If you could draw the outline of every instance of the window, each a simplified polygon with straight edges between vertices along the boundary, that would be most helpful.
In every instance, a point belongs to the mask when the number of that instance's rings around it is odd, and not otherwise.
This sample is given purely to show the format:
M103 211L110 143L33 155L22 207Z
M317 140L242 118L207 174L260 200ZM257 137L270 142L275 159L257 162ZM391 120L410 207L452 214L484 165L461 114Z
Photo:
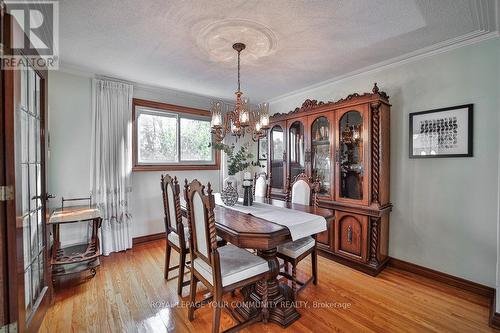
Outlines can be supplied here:
M219 169L219 154L209 145L212 141L210 121L210 115L207 111L136 99L133 100L134 117L134 157L134 171L142 171L212 169Z

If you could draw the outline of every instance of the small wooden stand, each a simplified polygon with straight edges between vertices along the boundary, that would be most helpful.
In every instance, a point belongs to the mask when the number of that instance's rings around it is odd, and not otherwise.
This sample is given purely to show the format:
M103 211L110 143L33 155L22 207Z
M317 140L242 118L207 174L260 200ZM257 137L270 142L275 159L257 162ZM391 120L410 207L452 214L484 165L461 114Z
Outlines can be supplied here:
M49 223L53 228L53 235L54 239L51 262L52 268L53 283L55 283L57 277L80 273L89 270L92 278L96 273L96 269L99 265L100 247L98 235L98 229L101 227L102 219L100 212L95 206L90 205L88 206L80 206L64 207L53 212L49 219ZM91 236L88 242L65 247L61 247L60 236L60 224L83 223L87 223L92 222L92 231Z

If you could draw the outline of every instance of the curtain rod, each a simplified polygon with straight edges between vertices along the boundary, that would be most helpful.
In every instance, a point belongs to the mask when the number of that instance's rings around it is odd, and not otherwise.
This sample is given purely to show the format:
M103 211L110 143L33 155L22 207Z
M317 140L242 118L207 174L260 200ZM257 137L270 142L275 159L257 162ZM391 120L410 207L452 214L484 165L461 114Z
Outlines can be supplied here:
M97 75L96 73L95 78L98 79L112 81L122 83L133 85L135 85L135 82L125 80L112 77L104 75Z

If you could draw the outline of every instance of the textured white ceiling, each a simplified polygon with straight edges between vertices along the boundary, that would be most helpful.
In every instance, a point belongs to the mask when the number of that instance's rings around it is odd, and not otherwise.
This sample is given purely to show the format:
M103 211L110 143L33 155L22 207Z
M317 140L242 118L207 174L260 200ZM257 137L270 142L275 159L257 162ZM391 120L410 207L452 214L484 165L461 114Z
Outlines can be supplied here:
M232 99L236 86L236 54L231 47L234 42L240 41L248 44L248 49L242 52L242 91L255 103L271 98L448 40L495 30L495 0L254 0L179 0L175 1L155 0L62 0L60 4L60 54L63 68L77 66L96 73L167 88Z

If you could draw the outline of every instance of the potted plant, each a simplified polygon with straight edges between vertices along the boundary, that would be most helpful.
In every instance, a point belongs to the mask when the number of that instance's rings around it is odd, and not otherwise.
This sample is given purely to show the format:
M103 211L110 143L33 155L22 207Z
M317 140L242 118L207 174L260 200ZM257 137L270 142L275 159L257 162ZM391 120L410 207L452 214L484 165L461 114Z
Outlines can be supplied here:
M231 185L232 188L236 194L236 199L237 201L238 189L238 181L236 177L236 173L246 170L250 166L261 166L258 162L251 161L255 156L249 152L249 145L247 144L241 145L237 151L234 144L229 145L222 143L217 143L213 145L215 149L222 151L226 154L227 158L228 166L228 177L224 179L224 192L226 189L227 185Z

